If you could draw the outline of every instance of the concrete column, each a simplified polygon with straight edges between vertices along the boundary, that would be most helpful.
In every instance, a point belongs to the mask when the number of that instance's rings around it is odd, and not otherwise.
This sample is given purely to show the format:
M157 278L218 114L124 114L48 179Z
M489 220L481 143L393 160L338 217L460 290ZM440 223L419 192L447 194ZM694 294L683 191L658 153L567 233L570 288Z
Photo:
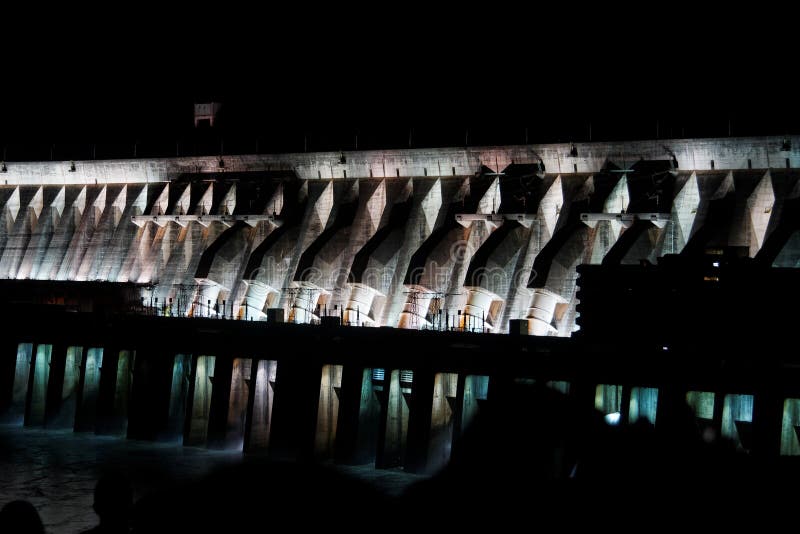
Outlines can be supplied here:
M685 424L687 415L687 410L691 410L688 400L689 396L685 388L672 385L661 385L658 389L658 393L655 416L659 429L666 429Z
M52 345L46 344L36 344L33 349L30 369L28 394L27 394L24 426L39 426L44 424L46 404L49 376Z
M82 347L68 347L56 345L53 350L51 364L51 371L49 383L45 425L49 428L74 428L76 411L76 399L83 351Z
M192 370L190 381L189 397L191 401L188 411L188 416L184 436L184 445L205 445L207 440L210 407L213 385L212 381L215 372L216 356L201 355L193 359Z
M339 365L323 365L320 384L316 431L315 436L315 457L321 459L329 459L333 457L337 433L339 411L340 405L339 392L341 388L343 367Z
M618 389L619 393L619 402L620 422L627 425L630 421L629 417L629 411L632 399L631 396L632 388L628 385L617 386L622 390Z
M480 412L480 407L486 400L488 396L489 377L478 375L468 375L464 377L463 384L460 389L459 393L461 405L461 411L454 439L460 436L464 431L470 427L477 416Z
M19 345L15 340L11 339L0 343L0 422L12 422L9 418L9 411L13 402L13 389L14 385L17 359L15 355L18 353Z
M384 386L384 390L380 396L381 402L381 410L376 459L376 468L390 468L404 465L407 444L409 417L409 409L407 397L411 392L410 384L400 382L401 370L387 370L387 379Z
M209 408L207 434L207 447L215 449L224 449L226 445L227 426L231 392L231 384L233 376L233 358L217 356L214 369L214 374L211 380L212 384L211 396Z
M767 387L755 393L753 407L753 438L752 453L757 456L774 457L781 453L781 443L783 408L784 402L783 398Z
M406 456L403 465L405 470L414 473L423 473L428 471L428 455L431 438L432 410L434 393L434 382L435 376L432 370L417 367L414 371L414 376L409 403L408 435Z
M487 402L493 405L496 403L501 402L507 397L514 386L514 381L510 376L504 375L498 376L496 375L489 378L487 390Z
M170 390L169 407L167 422L167 426L163 438L166 440L177 440L182 439L186 416L189 397L188 397L192 372L192 356L187 354L178 354L174 356L172 368L172 378Z
M243 450L247 411L250 397L252 393L251 369L253 360L248 358L235 358L233 362L227 418L225 441L225 449Z
M527 318L529 319L530 335L543 336L554 335L558 335L558 330L551 325L555 310L557 304L566 302L561 296L549 290L540 288L534 290Z
M685 402L691 410L696 418L713 421L715 412L715 396L713 392L693 391L685 392ZM663 401L659 406L659 412L658 417L662 421L667 414L662 412L662 406L666 405ZM668 393L672 393L672 388L663 388L662 396L665 401L668 397ZM720 419L721 417L721 408L720 410Z
M618 424L625 421L623 410L623 406L625 403L625 391L629 388L625 388L621 385L605 384L599 384L596 386L594 407L606 418L606 422L610 424ZM625 411L627 414L627 407Z
M127 434L129 398L132 381L132 374L136 352L125 350L112 349L104 351L97 402L97 418L95 432L102 435L112 435L123 436Z
M128 438L134 439L153 440L162 439L167 432L168 416L172 383L173 359L167 354L156 352L142 354L138 353L135 363L130 405L127 434Z
M659 392L658 388L638 387L631 388L628 416L628 422L634 423L640 419L644 419L655 426L656 420Z
M754 439L753 431L754 395L738 394L729 394L724 397L722 413L721 433L723 437L732 440L738 450L750 451L753 449Z
M74 428L77 412L79 389L85 351L84 347L78 346L73 346L68 348L65 370L64 382L62 390L62 413L66 414L66 418L70 421L70 428Z
M570 396L573 400L575 406L579 413L579 418L585 418L585 420L576 421L576 425L580 425L588 423L597 416L597 411L595 408L595 401L597 390L597 385L588 380L574 380L570 382Z
M103 348L87 348L81 362L81 369L76 400L76 413L74 431L95 431L97 415L97 405L104 352Z
M437 373L434 379L431 415L430 438L428 449L427 471L436 471L444 467L449 461L454 435L454 426L456 413L460 410L457 400L457 393L459 381L459 375L455 373Z
M280 371L276 378L273 409L269 441L269 456L278 459L295 460L309 458L313 456L316 421L318 410L320 382L322 367L297 354L298 357L280 362Z
M18 424L22 424L24 420L30 374L31 362L33 354L33 344L29 343L19 343L16 348L16 358L8 358L9 361L15 363L12 377L12 384L9 388L8 406L5 413L0 421Z
M373 382L373 369L352 365L348 365L343 368L339 402L339 414L335 450L335 458L338 463L353 465L360 465L374 463L376 458L376 449L381 409L378 393L382 392L383 381ZM380 392L376 391L380 387Z
M786 456L796 456L800 455L800 434L798 434L798 428L800 428L800 399L794 398L788 398L784 400L782 419L780 454Z
M61 390L63 386L66 363L66 347L60 344L52 345L50 353L49 376L46 394L44 424L46 426L50 426L50 422L58 418L60 408Z
M113 430L116 435L125 435L127 431L127 423L130 395L133 378L133 371L135 363L135 351L123 350L119 353L117 369L116 385L114 394L113 415Z
M259 450L265 450L269 447L274 390L277 371L277 362L273 360L258 360L256 364L251 366L251 382L254 386L248 400L248 412L245 422L244 451Z
M724 409L726 392L720 390L713 393L713 400L711 404L713 410L712 415L712 427L718 436L723 436L722 430Z
M570 383L566 381L558 380L546 381L545 386L548 388L566 395L570 394Z

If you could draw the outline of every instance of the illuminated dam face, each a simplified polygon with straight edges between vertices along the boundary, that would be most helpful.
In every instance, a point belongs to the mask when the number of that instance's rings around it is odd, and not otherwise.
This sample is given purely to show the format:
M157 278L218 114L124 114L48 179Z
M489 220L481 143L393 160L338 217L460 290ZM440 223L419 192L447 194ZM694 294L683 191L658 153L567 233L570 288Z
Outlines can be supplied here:
M781 266L795 266L800 258L800 246L791 214L799 196L800 137L775 137L436 149L100 161L5 163L0 179L0 278L142 283L142 302L168 315L217 316L310 323L330 314L351 325L508 332L510 324L533 335L570 336L576 329L576 267L580 264L621 264L654 261L666 254L703 254L707 249L737 247L741 254Z

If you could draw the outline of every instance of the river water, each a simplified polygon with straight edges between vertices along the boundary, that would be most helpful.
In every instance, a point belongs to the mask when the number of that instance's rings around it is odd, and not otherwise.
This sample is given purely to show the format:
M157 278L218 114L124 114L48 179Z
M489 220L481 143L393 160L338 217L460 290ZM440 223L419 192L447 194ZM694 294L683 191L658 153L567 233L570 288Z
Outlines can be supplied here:
M35 505L49 534L77 533L96 525L98 520L92 508L94 487L99 477L110 469L123 474L132 482L135 501L151 493L196 482L213 472L228 468L241 467L250 458L239 451L217 451L194 447L185 447L178 443L158 443L99 436L89 433L22 428L16 425L0 425L0 507L13 500L24 499ZM423 478L396 470L376 470L371 466L337 468L345 476L364 481L385 495L399 495L411 484Z

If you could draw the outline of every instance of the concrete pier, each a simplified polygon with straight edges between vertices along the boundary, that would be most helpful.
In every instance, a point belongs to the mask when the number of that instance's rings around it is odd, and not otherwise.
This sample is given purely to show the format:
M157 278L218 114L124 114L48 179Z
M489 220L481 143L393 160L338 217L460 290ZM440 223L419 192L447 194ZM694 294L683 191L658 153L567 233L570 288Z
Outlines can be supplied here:
M186 428L184 436L184 444L204 446L207 442L213 385L213 379L215 375L216 356L201 355L192 359L192 370L188 395L191 401L186 422Z
M597 410L610 425L649 424L668 430L682 423L687 407L694 413L705 435L728 439L740 450L762 457L800 454L796 429L796 399L800 398L791 370L765 371L757 383L750 380L751 368L729 367L724 375L710 374L705 363L695 370L680 358L660 360L664 347L652 347L649 359L633 360L634 352L616 358L561 339L544 346L535 336L506 336L391 330L399 335L384 354L373 352L373 335L384 333L376 329L208 320L200 324L189 318L120 316L104 347L98 347L93 322L82 332L79 314L64 314L64 332L50 331L51 343L9 342L6 367L13 379L3 417L19 424L86 431L147 440L181 440L186 445L258 452L277 459L313 459L349 464L374 464L378 468L401 468L408 472L431 473L444 467L466 431L492 403L504 403L526 387L545 387L570 397L586 416ZM266 337L298 351L275 353L272 360L260 357ZM667 366L662 378L650 367L654 361ZM19 339L36 339L20 322ZM162 330L181 334L172 340L156 335ZM135 334L143 328L154 333L151 340ZM689 379L678 378L677 372L692 372ZM398 349L425 346L425 352Z
M343 366L339 401L340 405L335 452L336 462L352 465L368 464L376 461L378 434L381 425L380 421L382 410L380 399L383 393L385 373L384 369L375 369L354 365Z
M85 356L82 360L76 402L76 408L75 431L95 431L98 409L97 404L98 400L104 349L95 347L86 348Z
M25 426L42 426L45 422L45 414L49 380L50 374L50 367L52 351L52 345L48 344L35 344L33 348L30 366L25 414Z
M272 417L272 411L277 370L277 362L273 360L255 360L251 366L250 384L254 384L248 399L247 412L245 420L244 443L243 447L245 451L266 451L269 446Z

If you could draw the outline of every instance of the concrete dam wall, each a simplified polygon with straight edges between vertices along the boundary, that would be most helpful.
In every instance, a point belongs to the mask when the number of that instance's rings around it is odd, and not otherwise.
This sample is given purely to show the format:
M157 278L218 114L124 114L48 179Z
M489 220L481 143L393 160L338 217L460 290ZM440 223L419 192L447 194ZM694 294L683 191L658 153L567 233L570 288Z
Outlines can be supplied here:
M636 264L670 254L699 255L715 249L730 249L770 266L795 267L800 259L800 183L800 136L512 146L500 147L64 162L4 162L0 174L0 278L141 283L140 303L165 315L316 323L331 315L347 325L507 333L509 326L539 336L569 336L576 330L577 266L581 264Z

